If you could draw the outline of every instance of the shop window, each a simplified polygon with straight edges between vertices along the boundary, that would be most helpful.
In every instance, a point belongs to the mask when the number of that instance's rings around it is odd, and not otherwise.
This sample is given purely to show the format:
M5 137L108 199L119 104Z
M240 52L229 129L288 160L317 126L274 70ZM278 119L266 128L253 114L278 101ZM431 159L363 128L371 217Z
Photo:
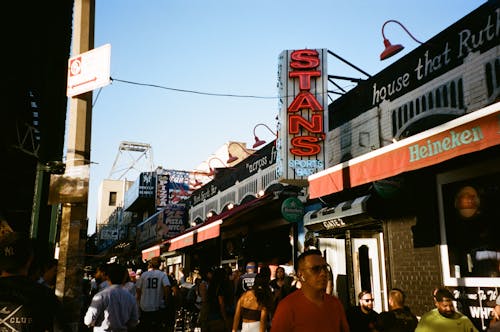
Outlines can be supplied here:
M496 160L485 165L471 167L438 175L438 194L440 199L441 223L441 228L444 234L441 235L444 253L442 255L444 278L500 278L500 242L498 236L500 232L500 167L500 161Z

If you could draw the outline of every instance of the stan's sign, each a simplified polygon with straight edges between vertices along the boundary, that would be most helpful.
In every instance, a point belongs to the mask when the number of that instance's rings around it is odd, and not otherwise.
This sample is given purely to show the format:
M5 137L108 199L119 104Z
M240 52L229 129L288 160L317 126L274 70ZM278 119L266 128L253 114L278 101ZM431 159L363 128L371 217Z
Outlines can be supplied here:
M326 155L324 150L325 132L327 125L327 114L324 110L328 102L327 89L328 76L326 66L327 49L316 50L304 49L305 50L283 51L280 56L278 75L278 82L280 97L280 108L278 129L279 133L277 141L277 175L281 182L299 185L306 185L308 176L324 169Z

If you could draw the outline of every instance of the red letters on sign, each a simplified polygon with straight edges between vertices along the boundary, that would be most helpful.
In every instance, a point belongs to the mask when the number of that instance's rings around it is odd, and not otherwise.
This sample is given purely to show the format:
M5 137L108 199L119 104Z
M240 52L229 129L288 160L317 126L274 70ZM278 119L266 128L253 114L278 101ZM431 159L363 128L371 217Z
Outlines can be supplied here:
M316 69L320 64L319 53L315 50L299 50L291 53L291 57L290 67L295 70L289 72L289 78L293 79L298 77L300 91L288 107L288 113L297 113L295 114L289 114L288 121L288 134L297 135L301 133L301 128L309 134L323 134L323 107L316 98L310 91L311 87L311 80L316 77L321 77L321 71ZM296 136L291 139L291 144L290 153L297 156L313 156L321 152L321 138L316 136L308 135ZM299 113L303 110L310 110L314 112L322 112L313 114L308 121Z

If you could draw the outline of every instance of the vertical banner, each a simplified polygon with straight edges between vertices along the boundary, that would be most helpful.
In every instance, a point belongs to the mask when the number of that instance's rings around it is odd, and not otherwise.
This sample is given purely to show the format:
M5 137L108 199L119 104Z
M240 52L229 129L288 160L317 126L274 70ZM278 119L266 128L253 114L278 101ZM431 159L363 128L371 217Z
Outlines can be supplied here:
M328 84L327 61L327 49L304 49L302 50L287 50L282 52L279 57L278 71L279 107L278 136L276 145L277 149L277 176L279 181L295 185L304 186L308 184L307 177L324 169L326 163L325 140L328 127L328 99L327 88Z

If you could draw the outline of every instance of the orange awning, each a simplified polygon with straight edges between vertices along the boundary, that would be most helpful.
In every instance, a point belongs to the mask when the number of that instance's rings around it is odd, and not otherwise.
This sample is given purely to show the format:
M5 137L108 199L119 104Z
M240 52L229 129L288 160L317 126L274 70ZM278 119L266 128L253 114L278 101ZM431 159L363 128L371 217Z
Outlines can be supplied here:
M154 257L159 256L160 256L160 245L156 245L149 248L142 250L142 259L145 260L149 260Z
M437 164L458 156L482 150L500 144L500 102L494 104L418 134L337 165L308 177L310 199L321 197L363 184L387 178L406 172Z

